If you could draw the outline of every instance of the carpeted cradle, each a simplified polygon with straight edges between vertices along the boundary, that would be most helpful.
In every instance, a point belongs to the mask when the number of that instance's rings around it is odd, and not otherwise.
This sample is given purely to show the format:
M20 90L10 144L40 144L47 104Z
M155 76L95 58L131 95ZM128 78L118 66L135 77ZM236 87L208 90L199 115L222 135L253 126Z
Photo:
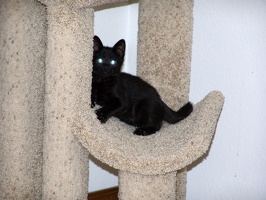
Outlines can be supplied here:
M93 109L89 109L90 101L90 90L92 63L93 16L95 7L111 3L126 2L126 0L0 0L0 43L1 47L0 58L0 102L1 106L0 119L0 199L85 199L87 194L88 174L88 152L101 161L119 170L119 199L124 200L166 200L185 199L186 185L186 166L204 155L208 150L211 143L224 101L223 95L217 91L211 92L201 101L195 105L193 113L186 119L174 125L165 124L159 132L147 137L136 136L132 134L133 128L112 117L104 126L97 120ZM188 101L193 21L193 0L139 0L138 64L138 75L157 88L163 100L171 107L176 110L183 104Z

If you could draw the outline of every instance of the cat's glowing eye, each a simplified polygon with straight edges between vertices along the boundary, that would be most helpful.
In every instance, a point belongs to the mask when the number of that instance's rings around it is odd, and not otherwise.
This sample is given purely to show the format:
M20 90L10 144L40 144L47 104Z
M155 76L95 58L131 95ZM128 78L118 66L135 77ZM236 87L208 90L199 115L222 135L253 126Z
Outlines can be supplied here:
M103 59L102 58L98 58L97 61L98 63L102 64L103 63Z
M110 64L113 65L117 64L116 63L116 61L115 60L111 60Z

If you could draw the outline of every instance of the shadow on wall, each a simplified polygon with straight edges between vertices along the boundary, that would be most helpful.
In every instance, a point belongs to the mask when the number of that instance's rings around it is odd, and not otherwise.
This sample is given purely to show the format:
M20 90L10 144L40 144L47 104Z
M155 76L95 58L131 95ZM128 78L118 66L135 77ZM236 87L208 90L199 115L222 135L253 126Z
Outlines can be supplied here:
M126 2L121 2L110 4L106 4L99 6L98 6L95 8L94 9L95 11L99 11L107 9L119 7L124 6L131 4L137 3L140 1L138 0L129 0Z
M90 161L91 161L96 165L102 169L116 176L118 176L118 170L113 168L106 164L101 162L101 161L97 159L93 156L91 154L89 155Z

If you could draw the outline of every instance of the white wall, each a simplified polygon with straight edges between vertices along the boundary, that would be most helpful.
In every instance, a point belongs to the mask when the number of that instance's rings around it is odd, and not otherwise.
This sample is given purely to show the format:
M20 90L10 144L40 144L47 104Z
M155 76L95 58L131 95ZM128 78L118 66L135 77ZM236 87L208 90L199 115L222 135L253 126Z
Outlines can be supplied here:
M194 168L188 173L188 184L187 199L192 200L262 200L266 198L266 78L266 0L196 0L194 7L194 33L192 61L191 86L190 98L197 103L209 91L219 89L225 96L225 105L220 119L215 137L209 155L205 161Z
M266 0L195 0L194 13L194 24L190 99L195 103L199 101L209 92L213 90L221 90L226 98L224 107L209 155L203 162L192 167L188 173L187 194L187 200L262 200L266 199L266 125L264 121L266 114ZM125 69L134 73L136 45L137 21L137 3L130 6L96 12L95 20L95 33L102 37L104 43L111 45L121 38L125 38L130 48L127 52L130 56L131 60L127 57ZM117 177L91 164L90 171L90 191L96 190L117 185ZM110 23L110 27L104 25ZM121 9L118 13L117 9Z

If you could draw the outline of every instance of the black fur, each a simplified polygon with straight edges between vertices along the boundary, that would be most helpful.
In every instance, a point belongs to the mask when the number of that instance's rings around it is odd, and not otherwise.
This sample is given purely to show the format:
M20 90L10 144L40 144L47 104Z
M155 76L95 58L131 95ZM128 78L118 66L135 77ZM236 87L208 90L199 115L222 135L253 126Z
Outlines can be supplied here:
M123 63L125 50L125 42L123 39L118 41L112 48L103 46L101 40L96 36L94 36L93 72L92 85L91 105L92 109L96 103L102 107L96 111L96 114L101 123L105 123L109 118L113 116L128 124L136 127L134 134L146 136L154 133L160 130L163 120L167 121L168 123L173 124L187 117L192 112L193 108L192 104L189 102L182 107L176 112L170 109L161 99L156 89L140 78L126 73L121 72L121 67Z

